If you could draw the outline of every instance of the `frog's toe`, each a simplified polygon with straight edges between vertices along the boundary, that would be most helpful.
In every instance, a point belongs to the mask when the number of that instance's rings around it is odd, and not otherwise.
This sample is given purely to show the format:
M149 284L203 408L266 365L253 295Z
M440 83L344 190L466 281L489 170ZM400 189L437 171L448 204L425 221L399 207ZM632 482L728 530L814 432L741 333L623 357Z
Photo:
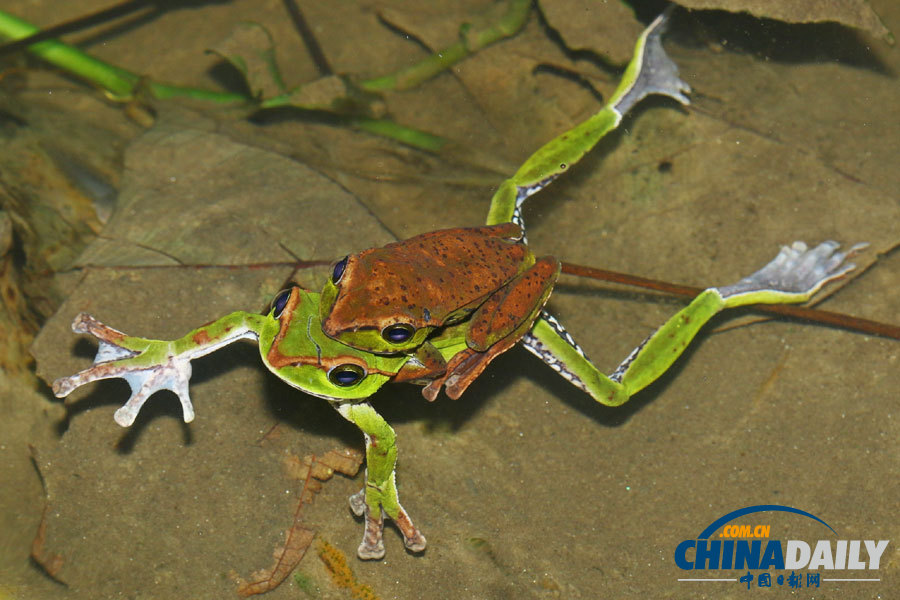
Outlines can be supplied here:
M425 537L416 528L414 535L410 537L404 536L404 546L410 551L415 553L424 551L427 543Z
M385 550L382 538L374 543L370 543L369 541L364 539L362 543L359 546L357 552L358 557L362 560L381 560L385 555Z
M78 374L70 376L58 378L52 384L52 391L57 398L63 398L67 396L75 389L88 382L82 373L78 373Z
M383 540L383 536L385 512L381 507L371 508L366 504L365 488L359 492L352 495L349 499L350 508L356 516L363 516L365 520L364 536L357 552L359 558L365 560L375 560L383 558L385 551ZM394 522L402 534L405 547L412 552L421 552L425 550L427 542L423 534L417 529L404 509L394 502L397 506L397 511L391 513L390 517ZM373 513L379 516L374 518Z
M667 10L648 26L643 36L643 50L638 54L637 74L630 87L613 106L623 116L635 104L648 95L657 94L668 96L685 105L690 105L690 100L687 95L691 90L690 86L679 77L678 67L666 53L661 43L661 39L671 10Z
M365 487L358 492L349 497L349 503L352 513L358 517L362 517L365 513L366 509L365 496Z
M413 523L407 512L400 506L397 514L392 517L396 525L399 529L404 539L404 544L407 549L412 552L421 552L425 550L426 546L426 540L424 536L420 531Z

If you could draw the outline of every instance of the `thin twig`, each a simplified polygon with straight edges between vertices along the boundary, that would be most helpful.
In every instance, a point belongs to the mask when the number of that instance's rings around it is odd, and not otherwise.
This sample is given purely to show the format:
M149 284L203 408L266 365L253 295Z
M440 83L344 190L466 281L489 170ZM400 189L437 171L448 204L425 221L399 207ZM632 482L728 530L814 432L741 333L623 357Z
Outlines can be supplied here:
M780 316L817 322L863 333L900 340L900 326L892 325L835 312L797 305L774 305L754 304L747 307L755 311L775 314ZM562 273L639 287L692 298L704 291L700 288L669 283L663 281L645 278L612 271L563 262Z
M333 71L322 49L295 0L283 0L285 6L296 28L320 74L320 75L325 76L333 75Z

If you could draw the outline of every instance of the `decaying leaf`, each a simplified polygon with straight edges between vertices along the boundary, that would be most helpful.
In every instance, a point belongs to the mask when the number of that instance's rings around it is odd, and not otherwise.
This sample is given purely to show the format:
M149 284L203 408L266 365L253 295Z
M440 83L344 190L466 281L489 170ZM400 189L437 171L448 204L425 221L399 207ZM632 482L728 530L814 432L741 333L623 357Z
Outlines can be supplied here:
M22 291L21 276L15 266L14 257L9 253L12 243L12 226L8 214L0 209L0 364L8 375L20 377L31 380L29 368L32 362L27 350L37 329L34 316L28 309L25 297Z
M53 580L65 585L67 583L58 575L65 561L62 555L48 551L45 547L47 532L47 516L50 508L49 495L46 484L37 459L37 449L29 444L29 449L32 463L40 479L44 492L45 502L37 532L32 542L30 554L31 559Z
M263 569L253 572L248 580L236 579L238 586L237 592L242 598L267 592L277 588L302 559L313 540L315 535L313 530L295 524L285 532L285 544L275 548L273 554L275 561L269 569Z
M41 568L46 574L57 582L65 584L65 581L58 576L64 562L62 555L47 551L44 546L46 541L47 519L46 517L50 507L48 502L45 506L38 529L32 544L30 556Z
M256 98L268 98L282 93L286 90L276 62L273 40L266 28L257 23L246 22L237 25L229 36L208 50L217 54L227 61L241 73L250 90L252 96Z
M238 594L243 597L264 593L278 587L302 559L314 538L315 532L302 522L302 508L313 501L315 496L321 489L322 483L330 479L335 471L351 477L358 472L363 460L363 454L356 450L344 448L332 450L320 456L308 455L301 459L294 455L286 454L283 462L288 478L303 480L303 485L295 512L292 526L285 532L285 543L281 546L276 547L273 553L275 560L271 567L253 572L247 581L237 577Z

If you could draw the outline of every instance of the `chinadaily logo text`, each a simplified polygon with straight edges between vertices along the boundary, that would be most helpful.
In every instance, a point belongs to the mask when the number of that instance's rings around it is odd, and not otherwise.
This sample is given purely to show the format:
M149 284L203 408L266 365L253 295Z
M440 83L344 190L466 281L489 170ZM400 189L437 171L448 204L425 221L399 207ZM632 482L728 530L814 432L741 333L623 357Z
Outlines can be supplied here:
M885 539L845 539L821 518L803 510L782 505L756 505L735 510L713 521L694 539L686 539L677 544L674 553L674 562L685 574L677 580L685 584L722 583L734 582L749 590L761 588L782 588L793 590L804 588L818 588L830 582L853 582L862 585L880 582L879 570L890 541ZM776 534L770 522L777 517L780 522L785 520L785 514L792 518L814 520L821 532L806 539L784 539Z

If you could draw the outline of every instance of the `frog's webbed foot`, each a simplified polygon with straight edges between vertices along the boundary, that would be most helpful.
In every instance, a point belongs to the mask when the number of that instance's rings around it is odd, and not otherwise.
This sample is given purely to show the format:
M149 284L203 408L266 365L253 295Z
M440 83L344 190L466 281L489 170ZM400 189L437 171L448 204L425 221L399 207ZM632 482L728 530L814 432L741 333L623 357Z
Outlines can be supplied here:
M127 403L115 412L115 421L125 428L132 424L141 408L148 398L157 391L165 389L173 391L181 402L184 421L189 423L195 417L188 391L188 384L191 374L190 356L173 355L170 351L170 342L158 341L132 337L105 325L86 313L80 313L73 322L72 329L77 333L89 333L99 339L99 348L93 366L70 376L57 379L52 385L53 393L60 398L67 396L78 387L97 380L116 378L126 379L131 389L131 395Z
M383 540L384 518L384 511L379 509L377 516L373 515L366 500L366 489L364 488L357 493L350 496L349 501L350 507L354 515L365 518L365 526L363 538L356 553L361 560L378 560L384 557L385 551ZM424 536L414 525L405 510L401 506L394 521L403 536L405 547L412 552L422 552L426 547L426 540Z
M846 252L838 252L839 244L833 241L827 241L810 250L804 242L796 241L789 247L785 245L773 260L760 270L732 285L718 287L719 294L732 305L744 303L742 297L746 296L747 303L762 301L798 302L806 300L829 282L842 277L855 268L855 264L845 261L869 245L865 243L860 243L853 246Z
M103 379L121 378L127 381L132 391L128 402L115 412L115 421L123 427L130 426L146 401L158 390L170 390L177 395L182 406L184 422L190 422L195 417L187 386L192 372L190 361L240 339L256 339L262 324L263 316L237 311L194 330L178 340L170 341L153 340L130 336L107 326L85 313L78 314L71 327L77 333L89 333L99 340L99 347L93 366L74 375L56 380L52 386L56 397L65 397L75 389L87 383Z
M690 101L686 94L690 93L691 89L687 83L680 79L678 68L662 47L661 38L664 33L671 8L662 14L648 26L638 44L638 54L629 68L635 67L637 72L627 89L623 90L620 97L614 102L613 107L621 116L627 113L631 107L647 96L654 94L669 96L684 105L689 105ZM626 80L629 75L626 70Z

